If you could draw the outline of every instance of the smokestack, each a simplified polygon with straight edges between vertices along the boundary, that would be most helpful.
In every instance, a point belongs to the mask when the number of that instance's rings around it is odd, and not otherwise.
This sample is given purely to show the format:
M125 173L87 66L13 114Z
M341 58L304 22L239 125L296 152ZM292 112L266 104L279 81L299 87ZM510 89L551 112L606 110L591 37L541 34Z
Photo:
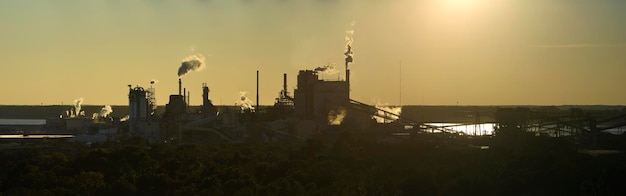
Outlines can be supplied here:
M256 76L256 80L257 78L256 85L256 92L257 90L256 97L256 108L255 108L257 112L259 109L259 72L257 69Z
M206 83L203 83L202 86L203 94L202 98L203 96L203 107L208 107L208 103L209 89Z
M190 99L191 95L190 97L190 92L191 91L187 92L187 109L189 112L190 104Z
M288 74L284 73L283 82L283 94L286 98L287 94L287 75Z
M188 98L186 88L183 88L183 94L184 92L182 99L183 97L183 101L185 105L184 106L187 111L188 111L188 105L187 96Z
M179 95L182 95L182 91L181 93L182 87L182 82L181 78L179 78L179 82L177 83L179 83L178 87L179 93Z

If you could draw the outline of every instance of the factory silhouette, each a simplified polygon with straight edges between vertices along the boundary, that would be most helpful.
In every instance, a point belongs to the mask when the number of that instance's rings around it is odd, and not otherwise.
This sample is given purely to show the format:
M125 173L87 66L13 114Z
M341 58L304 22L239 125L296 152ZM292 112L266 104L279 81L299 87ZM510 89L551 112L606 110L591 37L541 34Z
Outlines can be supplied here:
M399 113L395 113L350 99L350 72L349 65L353 62L352 39L352 32L348 32L346 39L345 64L345 80L321 80L318 74L335 72L335 65L331 64L319 67L312 70L300 70L297 77L297 87L293 93L288 91L287 72L283 76L283 87L273 106L267 107L261 107L258 102L259 88L258 90L259 70L256 74L257 78L256 104L253 104L243 93L237 107L216 107L210 99L210 89L206 83L202 83L202 106L196 111L192 110L189 104L190 93L184 85L182 76L190 72L201 69L204 63L204 57L193 55L183 60L178 72L178 94L169 95L169 100L162 115L158 115L156 111L155 89L152 85L148 88L129 85L129 115L127 120L129 136L139 136L148 139L152 142L196 143L217 142L231 142L289 140L301 141L313 137L337 137L341 131L349 127L354 131L364 131L368 129L369 125L378 123L372 117L383 119L382 123L391 123L399 118Z

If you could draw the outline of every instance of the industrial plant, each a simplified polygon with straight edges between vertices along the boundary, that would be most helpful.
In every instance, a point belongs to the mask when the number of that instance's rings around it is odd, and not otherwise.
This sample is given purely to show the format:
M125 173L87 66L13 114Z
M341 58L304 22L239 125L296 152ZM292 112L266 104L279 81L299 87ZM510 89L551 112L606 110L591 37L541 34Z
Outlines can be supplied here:
M283 87L273 106L259 106L258 99L258 91L259 71L257 71L257 100L255 105L242 93L241 102L238 106L215 106L210 99L210 90L206 82L201 85L203 104L199 107L191 107L189 103L190 93L183 84L182 76L203 66L203 60L199 58L186 58L179 69L178 93L169 96L169 100L165 106L165 111L161 114L156 113L155 89L129 85L129 118L121 123L129 128L119 129L128 136L137 136L145 138L152 142L167 142L183 144L194 143L225 142L274 141L278 140L299 141L312 137L335 138L342 130L361 131L367 131L372 124L377 124L373 117L390 119L387 123L399 119L399 114L391 112L350 99L350 73L349 64L353 62L351 42L351 38L346 45L345 58L345 79L329 80L321 80L318 74L335 69L334 65L328 65L309 70L300 70L297 76L297 87L293 93L288 91L287 73L283 74ZM390 123L389 128L397 129L399 127Z
M461 118L447 116L443 118L428 118L428 116L402 115L402 106L388 107L366 104L351 98L350 64L354 62L352 46L352 31L347 31L343 76L330 81L319 76L325 73L337 73L335 64L329 64L312 69L299 71L293 93L288 91L288 74L284 72L282 88L272 106L259 106L259 70L256 71L256 103L249 99L244 92L240 92L241 101L234 105L215 106L210 98L209 84L185 86L183 78L186 74L203 69L205 57L201 55L192 55L183 59L178 71L178 92L171 94L164 108L157 105L155 81L150 81L150 87L128 84L128 115L120 118L112 116L113 108L107 104L89 118L82 109L83 98L76 99L72 108L59 115L59 118L49 118L42 124L20 126L9 126L10 134L23 134L16 138L28 139L37 134L57 134L48 138L64 138L70 141L88 142L102 142L134 137L142 138L152 143L194 144L221 143L270 142L276 141L299 142L312 138L333 142L344 132L356 133L359 137L367 137L382 141L397 140L423 134L434 134L448 139L459 135L486 136L494 135L498 131L513 127L539 136L583 138L586 143L595 144L598 133L625 129L626 123L623 112L597 115L586 114L579 109L572 109L568 112L549 113L532 111L527 108L499 108L486 112L475 111L466 111ZM202 91L202 106L190 106L191 89L198 88ZM442 123L441 119L452 119L453 123ZM437 116L434 111L429 116ZM505 131L496 134L506 135ZM24 127L30 131L23 131Z

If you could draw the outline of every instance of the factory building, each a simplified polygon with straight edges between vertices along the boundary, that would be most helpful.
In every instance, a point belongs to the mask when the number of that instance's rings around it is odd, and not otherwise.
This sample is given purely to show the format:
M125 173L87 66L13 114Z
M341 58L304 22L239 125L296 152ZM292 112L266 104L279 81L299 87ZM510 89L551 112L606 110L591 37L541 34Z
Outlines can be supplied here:
M149 118L153 116L157 106L156 101L154 88L152 86L147 89L142 88L144 87L137 86L133 89L129 84L129 120L141 120ZM151 84L155 84L152 81Z
M328 116L330 111L340 108L346 108L349 104L349 83L346 81L330 81L320 80L316 71L310 70L300 70L298 77L298 87L295 91L295 97L294 101L296 117L307 120L315 120L323 124L328 122Z
M153 140L159 140L162 136L160 129L160 124L158 120L154 119L154 117L156 106L155 91L152 86L147 90L142 87L138 86L134 88L129 84L129 117L128 121L129 125L129 134L132 136L139 136ZM152 81L151 84L155 84Z
M210 91L206 83L204 83L202 84L203 96L202 94L203 99L203 103L201 113L202 111L202 116L205 117L213 116L217 115L217 111L216 107L212 104L212 102L209 98L209 93Z

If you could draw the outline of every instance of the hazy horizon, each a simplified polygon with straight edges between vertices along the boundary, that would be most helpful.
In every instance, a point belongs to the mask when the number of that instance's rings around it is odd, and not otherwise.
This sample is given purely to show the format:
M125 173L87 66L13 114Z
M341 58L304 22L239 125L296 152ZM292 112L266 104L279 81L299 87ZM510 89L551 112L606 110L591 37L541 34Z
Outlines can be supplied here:
M255 100L255 70L260 70L260 105L271 105L282 87L282 74L287 73L290 93L295 88L298 71L335 63L338 73L321 76L326 79L342 79L346 31L354 30L354 62L351 66L351 98L368 104L383 103L401 105L462 106L535 105L539 106L588 105L626 105L626 92L621 91L626 80L626 22L626 1L612 0L597 1L575 0L528 1L506 0L409 0L387 1L331 0L276 0L88 1L8 0L0 2L0 25L4 26L0 39L0 65L4 69L0 74L0 105L71 105L74 99L83 96L85 105L127 105L128 84L150 87L150 80L159 80L155 85L158 105L166 105L169 95L178 93L177 72L182 60L191 55L204 55L206 66L203 70L189 73L182 77L184 87L191 91L191 105L201 105L201 84L206 82L211 90L210 98L215 105L233 105L239 98L239 91L247 91L250 99Z

